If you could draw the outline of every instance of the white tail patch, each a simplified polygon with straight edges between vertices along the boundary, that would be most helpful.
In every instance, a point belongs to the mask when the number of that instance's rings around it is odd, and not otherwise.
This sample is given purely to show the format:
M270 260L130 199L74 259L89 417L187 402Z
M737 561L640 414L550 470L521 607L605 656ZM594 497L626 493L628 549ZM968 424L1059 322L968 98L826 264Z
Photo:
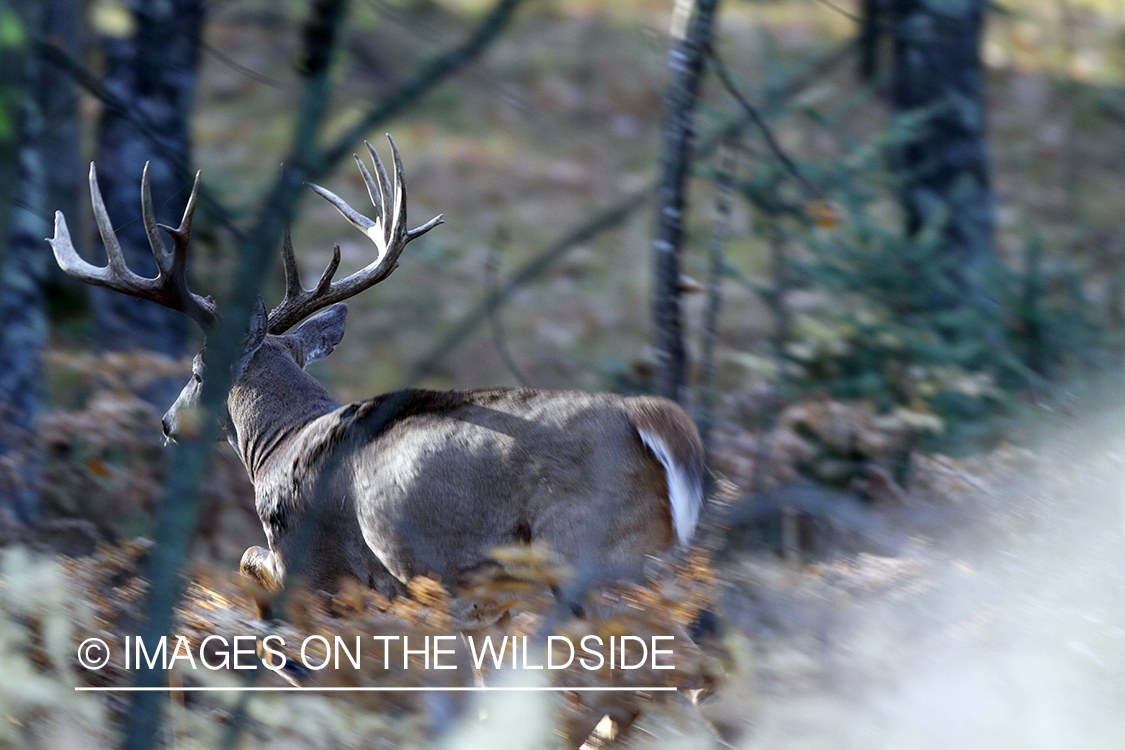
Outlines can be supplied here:
M702 477L695 471L678 463L668 445L660 435L642 428L637 429L642 441L653 453L665 468L674 531L680 546L687 546L690 542L696 527L703 501L702 484Z

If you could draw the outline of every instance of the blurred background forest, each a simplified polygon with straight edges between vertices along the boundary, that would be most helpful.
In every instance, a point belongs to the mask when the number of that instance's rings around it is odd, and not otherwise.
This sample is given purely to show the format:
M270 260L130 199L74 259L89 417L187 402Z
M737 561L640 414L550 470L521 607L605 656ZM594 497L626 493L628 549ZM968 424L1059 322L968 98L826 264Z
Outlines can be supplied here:
M12 587L16 579L59 581L58 555L101 555L130 539L162 537L175 500L174 451L161 446L160 417L186 378L199 340L181 315L65 278L48 252L55 209L65 212L81 253L102 263L84 178L92 159L132 268L154 272L140 216L140 169L151 159L157 219L175 226L198 168L204 177L190 260L193 287L246 317L258 278L268 304L285 288L278 248L287 225L306 278L326 264L338 242L345 273L370 263L372 248L301 183L313 180L358 206L367 200L349 156L391 132L403 154L413 226L441 212L446 223L410 245L390 281L350 302L348 334L334 355L309 369L344 404L409 384L437 389L506 386L658 393L678 399L702 427L723 508L712 546L719 580L726 682L739 697L710 720L732 744L878 746L932 734L933 747L1120 747L1125 709L1120 503L1112 487L1121 470L1116 399L1125 309L1125 4L1111 0L696 0L0 0L0 546L36 549L47 561L6 556L0 606L17 624L48 618L57 600ZM246 545L262 541L251 487L234 453L217 447L185 530L193 565L232 571ZM40 716L40 729L0 730L0 746L67 747L66 734L41 719L75 714L109 737L123 708L71 707L46 689L33 701L0 688L0 718ZM66 684L64 658L11 627L6 658L27 663L24 684ZM639 744L676 737L677 720L659 712ZM988 566L998 538L1021 559L1018 572ZM1050 624L1021 641L1009 628L1050 610ZM863 707L847 686L892 674ZM367 735L335 730L323 747L365 746ZM1089 459L1084 482L1094 500L1082 505L1070 472ZM432 715L419 737L395 735L403 745L438 736ZM920 631L931 649L923 666L909 641ZM1048 732L1024 715L1030 705L1051 718ZM1010 644L997 662L979 656L999 641ZM1088 571L1078 588L1058 571ZM1043 453L1044 432L1066 445ZM1059 700L1058 683L1078 691Z

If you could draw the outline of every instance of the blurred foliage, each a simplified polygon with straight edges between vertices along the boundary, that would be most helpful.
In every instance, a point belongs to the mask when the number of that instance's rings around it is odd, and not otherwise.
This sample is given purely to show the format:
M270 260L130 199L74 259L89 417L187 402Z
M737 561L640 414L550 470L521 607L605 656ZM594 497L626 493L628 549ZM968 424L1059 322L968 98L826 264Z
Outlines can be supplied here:
M1047 384L1064 382L1076 373L1111 360L1121 339L1088 291L1091 274L1073 254L1056 251L1048 260L1041 232L1035 226L1024 228L1024 269L1019 271L1003 261L982 264L983 270L967 269L944 248L941 217L910 238L896 198L900 178L888 170L885 157L917 127L919 115L899 115L867 139L856 139L836 158L803 161L796 165L805 181L828 187L826 199L810 201L786 181L789 176L775 163L756 164L739 186L780 249L780 266L760 271L754 287L767 299L780 293L783 307L784 382L792 397L819 393L870 404L878 413L909 413L916 422L926 424L924 444L969 450L977 439L992 442L1002 438L1006 421L1028 397L1042 395ZM744 352L743 365L770 378L778 378L780 368L763 353ZM966 278L982 292L976 304L955 279ZM837 120L834 114L816 111L813 116L830 127Z
M950 282L958 261L943 251L939 226L930 226L916 238L905 237L900 227L879 220L878 211L886 208L886 194L864 190L861 181L836 194L847 218L832 231L814 230L808 234L808 256L792 263L802 297L795 307L786 352L793 364L794 383L805 390L825 390L840 398L869 400L883 411L904 407L944 421L947 437L955 441L982 429L997 434L984 423L1011 410L1028 390L1048 380L1059 381L1107 352L1111 339L1088 299L1078 291L1082 282L1074 268L1049 276L1041 263L1031 262L1022 277L999 263L990 274L977 279L991 304L946 306L934 300L957 296L959 289Z

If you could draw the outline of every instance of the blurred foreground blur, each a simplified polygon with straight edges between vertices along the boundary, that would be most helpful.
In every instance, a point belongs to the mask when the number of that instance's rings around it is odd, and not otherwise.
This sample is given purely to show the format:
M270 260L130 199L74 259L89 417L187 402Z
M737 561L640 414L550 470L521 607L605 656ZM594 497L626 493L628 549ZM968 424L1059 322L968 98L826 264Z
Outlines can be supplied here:
M237 693L172 693L166 740L173 746L216 746L232 722L245 722L241 747L555 747L568 732L585 731L603 715L640 714L623 742L626 747L702 747L722 736L735 747L1117 748L1125 738L1125 512L1125 435L1114 434L1114 409L1081 421L1057 418L1052 435L1032 450L1004 446L968 460L914 453L903 486L879 468L883 453L853 459L856 475L883 479L834 490L808 480L817 462L835 461L823 447L847 425L864 424L863 414L831 401L803 404L772 433L771 472L792 480L756 497L726 495L734 545L726 550L698 549L691 563L657 572L645 587L608 588L594 596L585 617L557 616L548 587L560 573L533 550L498 553L498 564L463 583L454 596L430 579L416 579L409 598L389 603L369 591L349 587L331 599L311 593L298 596L280 633L370 634L475 632L499 635L687 633L704 608L715 614L708 628L693 630L697 646L677 653L677 672L634 672L632 684L667 684L709 691L698 712L683 697L644 693L635 705L615 694L570 693L482 694L434 693L253 694L239 719ZM117 646L134 628L145 584L137 570L147 548L122 534L65 559L44 543L7 545L0 580L1 742L20 748L108 747L114 743L124 695L74 693L74 685L127 685L122 669L85 670L75 661L78 642L96 635ZM197 644L208 635L262 634L252 614L253 591L235 581L230 553L246 545L246 530L236 523L210 527L196 545L191 586L180 607L177 629ZM306 687L473 685L471 673L390 671L367 662L360 672L328 671L297 676ZM231 669L205 675L186 668L173 672L172 686L240 684ZM719 438L718 464L737 462L755 435L730 429ZM901 427L867 423L868 434L848 437L852 445L892 447ZM573 670L551 675L563 686L619 684L609 673ZM542 675L507 668L486 675L491 685L544 684ZM99 527L91 521L84 532L62 523L52 532L74 544ZM216 486L211 488L236 505L239 493ZM271 674L259 684L288 685Z

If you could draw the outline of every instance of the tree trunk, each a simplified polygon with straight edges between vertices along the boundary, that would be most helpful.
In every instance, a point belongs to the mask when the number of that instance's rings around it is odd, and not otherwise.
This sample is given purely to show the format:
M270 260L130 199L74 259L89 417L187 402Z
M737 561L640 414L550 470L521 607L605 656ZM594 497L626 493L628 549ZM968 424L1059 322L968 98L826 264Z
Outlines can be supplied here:
M908 232L914 236L926 225L937 221L942 229L946 270L952 292L937 293L936 306L953 307L968 301L987 309L994 305L983 286L984 278L995 267L997 258L994 244L993 199L990 185L983 92L984 83L980 49L982 40L984 0L933 3L922 0L894 0L894 69L891 101L898 112L925 111L924 119L916 137L899 149L896 164L903 174L902 202L906 211Z
M82 153L82 121L78 110L79 92L73 76L47 61L41 64L43 84L38 92L46 125L42 134L43 153L50 156L43 163L46 181L46 221L52 222L55 211L61 211L68 217L73 217L71 227L82 226L78 219L88 212L89 199ZM58 47L73 59L82 60L84 49L84 13L88 5L87 0L41 0L46 15L39 38ZM48 294L54 286L62 285L77 290L83 286L64 274L53 262L49 261ZM40 241L54 232L52 225Z
M13 196L14 208L8 216L6 252L0 258L0 349L4 354L0 361L0 527L12 521L32 525L40 515L37 490L39 457L32 425L42 400L41 353L47 334L42 287L48 267L49 252L45 252L43 238L49 234L45 218L46 182L43 158L45 68L26 43L19 48L3 49L5 71L22 70L22 82L6 81L10 89L21 88L25 91L22 112L6 112L13 122L19 122L18 151L8 150L16 158ZM28 38L41 30L48 13L35 2L23 3L21 19Z
M107 107L99 123L97 141L98 174L108 213L117 231L129 267L144 276L156 276L156 268L140 215L140 181L144 163L148 160L156 217L162 224L177 225L191 186L190 120L196 76L202 19L202 0L126 0L135 22L130 34L104 37L105 70L104 85L133 113L140 115L160 141L140 131L124 113ZM154 304L105 289L93 289L93 298L101 346L110 350L148 350L176 357L184 355L189 323L183 314ZM164 406L179 389L176 381L160 383L146 396Z
M707 55L710 49L718 0L696 0L686 34L671 53L672 78L667 99L667 117L664 130L664 152L657 232L654 242L655 268L654 320L655 326L656 392L683 404L686 397L685 370L686 359L682 333L680 294L680 270L679 255L683 234L683 214L686 204L686 186L690 171L695 112Z

